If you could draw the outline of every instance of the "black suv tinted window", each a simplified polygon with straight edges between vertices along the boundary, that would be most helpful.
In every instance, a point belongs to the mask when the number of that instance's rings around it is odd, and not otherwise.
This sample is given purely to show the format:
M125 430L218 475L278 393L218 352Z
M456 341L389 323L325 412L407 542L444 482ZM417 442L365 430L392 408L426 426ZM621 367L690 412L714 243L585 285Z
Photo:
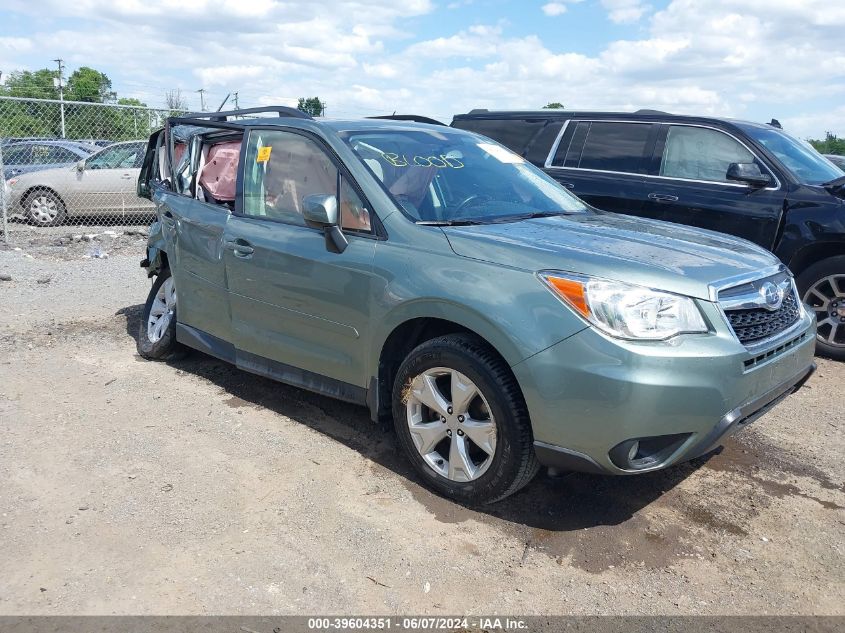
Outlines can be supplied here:
M529 142L546 126L546 120L507 119L498 120L477 119L461 121L457 127L486 136L508 147L517 153L523 155Z
M755 156L738 141L721 131L702 127L673 125L669 127L662 157L659 176L717 182L728 182L726 175L729 165L733 163L755 163Z
M595 170L634 173L640 173L652 126L646 123L602 122L571 122L558 149L552 165Z

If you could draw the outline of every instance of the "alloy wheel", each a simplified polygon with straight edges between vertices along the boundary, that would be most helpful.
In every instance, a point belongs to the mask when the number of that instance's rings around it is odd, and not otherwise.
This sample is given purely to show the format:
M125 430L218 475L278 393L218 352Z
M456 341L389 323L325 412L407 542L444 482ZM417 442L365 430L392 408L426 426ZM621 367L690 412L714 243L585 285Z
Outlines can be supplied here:
M496 451L497 437L496 423L486 399L477 386L467 376L451 368L439 367L430 369L416 376L410 383L406 397L407 419L411 436L417 450L427 465L438 474L452 481L461 482L472 481L482 476L491 465Z
M159 341L167 330L172 319L175 313L176 305L176 292L172 277L168 277L159 288L153 301L147 321L147 335L151 343Z
M845 347L845 275L830 275L820 280L808 289L803 300L816 314L818 327L817 334L819 341L835 347Z

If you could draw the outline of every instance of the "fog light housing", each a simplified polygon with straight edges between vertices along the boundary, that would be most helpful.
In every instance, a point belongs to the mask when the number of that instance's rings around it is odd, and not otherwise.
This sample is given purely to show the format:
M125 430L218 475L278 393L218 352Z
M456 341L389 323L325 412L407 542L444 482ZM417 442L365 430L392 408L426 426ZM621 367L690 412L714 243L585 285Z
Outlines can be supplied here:
M621 442L609 451L609 456L614 465L623 470L634 471L658 467L669 459L691 435L690 433L634 438Z

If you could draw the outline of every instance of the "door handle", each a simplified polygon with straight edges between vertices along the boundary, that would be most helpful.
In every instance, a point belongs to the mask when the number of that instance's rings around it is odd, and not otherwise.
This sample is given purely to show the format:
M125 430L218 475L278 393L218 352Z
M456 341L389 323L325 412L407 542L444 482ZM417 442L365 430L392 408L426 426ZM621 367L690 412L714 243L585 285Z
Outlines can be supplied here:
M560 184L568 189L574 189L575 187L576 186L572 183L566 182L560 182Z
M678 201L678 196L668 194L650 193L648 196L649 199L654 200L658 202L674 202Z
M226 250L231 250L236 257L248 258L254 253L254 249L247 241L237 237L236 239L227 241L225 245Z
M121 179L132 179L132 175L130 174L123 174L121 177Z

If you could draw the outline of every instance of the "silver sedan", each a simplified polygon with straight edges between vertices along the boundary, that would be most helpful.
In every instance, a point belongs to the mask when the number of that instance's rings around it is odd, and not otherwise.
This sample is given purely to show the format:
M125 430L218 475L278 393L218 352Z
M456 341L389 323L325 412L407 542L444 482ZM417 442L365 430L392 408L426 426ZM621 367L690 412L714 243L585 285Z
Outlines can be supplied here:
M130 141L111 145L69 167L60 167L12 177L5 182L4 191L9 214L13 217L20 217L38 226L58 226L71 216L114 216L153 214L154 208L151 202L136 196L136 184L147 143L143 141Z

